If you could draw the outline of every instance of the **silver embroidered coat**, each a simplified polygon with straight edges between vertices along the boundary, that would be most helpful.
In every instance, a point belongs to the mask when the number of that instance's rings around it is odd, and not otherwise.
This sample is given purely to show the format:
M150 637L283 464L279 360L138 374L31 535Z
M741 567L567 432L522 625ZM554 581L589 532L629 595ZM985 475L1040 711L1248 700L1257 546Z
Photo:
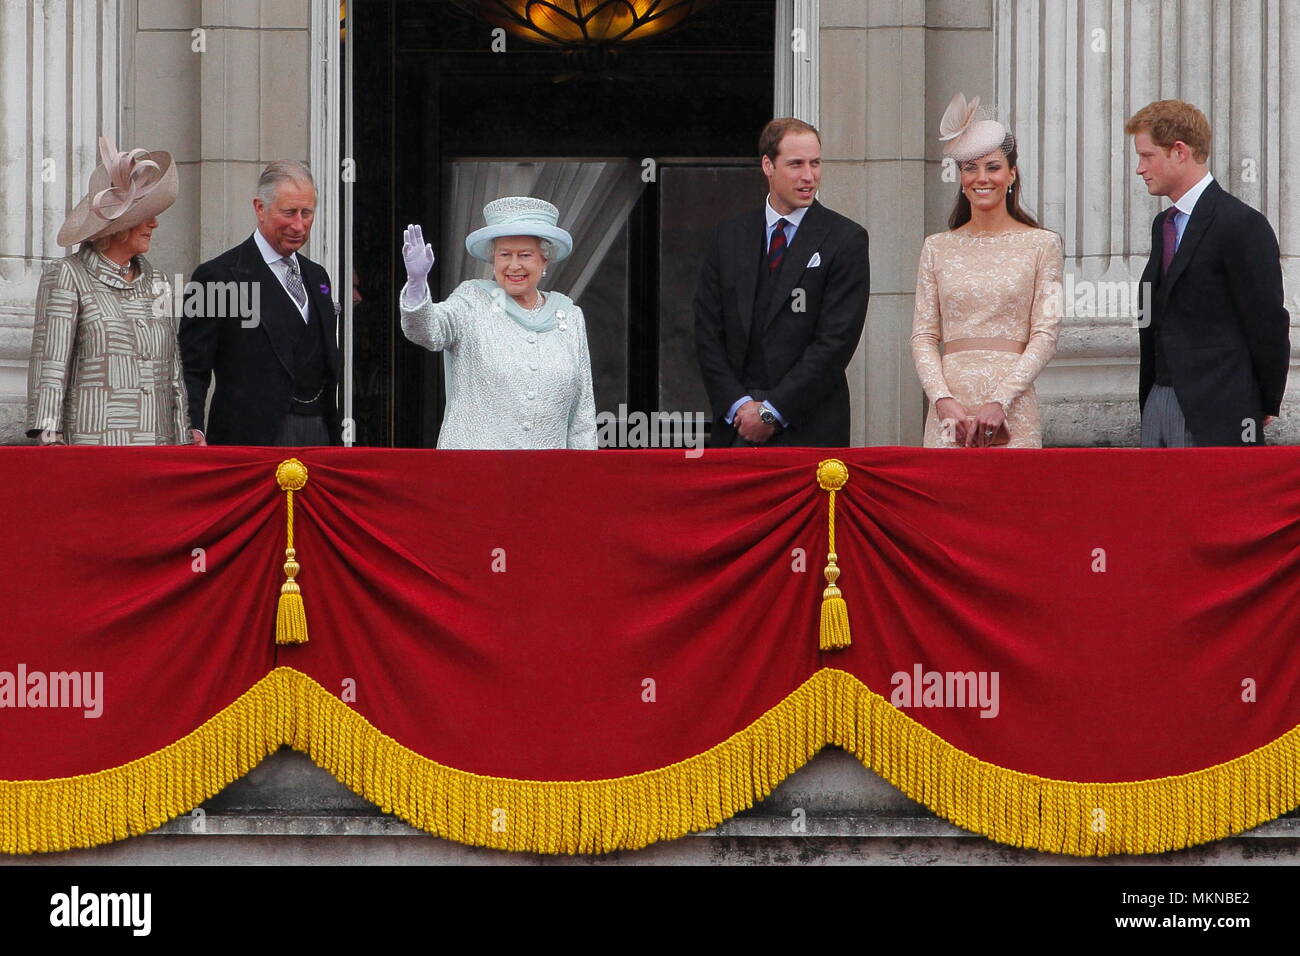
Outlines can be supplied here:
M443 303L432 303L427 292L413 308L407 304L405 289L399 298L403 332L410 341L432 350L446 350L448 374L446 412L437 448L492 449L598 448L592 379L583 312L569 303L555 313L558 324L548 331L532 332L517 323L482 289L469 280L460 284Z
M177 320L172 314L172 301L165 277L142 256L135 259L141 274L131 283L118 274L114 264L88 246L48 266L39 285L28 379L27 433L34 438L44 430L60 431L68 444L109 445L191 444L186 395L177 339Z

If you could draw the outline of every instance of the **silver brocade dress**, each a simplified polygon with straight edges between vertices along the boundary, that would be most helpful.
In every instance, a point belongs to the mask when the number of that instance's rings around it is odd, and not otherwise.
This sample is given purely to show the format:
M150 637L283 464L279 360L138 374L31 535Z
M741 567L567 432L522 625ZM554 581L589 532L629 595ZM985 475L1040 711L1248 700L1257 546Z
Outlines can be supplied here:
M956 230L932 235L925 240L918 269L912 340L912 350L917 373L930 403L924 435L924 447L956 447L935 413L935 402L951 396L972 414L988 401L1008 404L1007 425L1012 440L1007 447L1042 447L1042 437L1034 380L1055 353L1061 315L1062 240L1055 232L1028 228L991 236L967 236ZM973 338L997 338L1026 343L1022 353L976 349L940 355L940 343Z

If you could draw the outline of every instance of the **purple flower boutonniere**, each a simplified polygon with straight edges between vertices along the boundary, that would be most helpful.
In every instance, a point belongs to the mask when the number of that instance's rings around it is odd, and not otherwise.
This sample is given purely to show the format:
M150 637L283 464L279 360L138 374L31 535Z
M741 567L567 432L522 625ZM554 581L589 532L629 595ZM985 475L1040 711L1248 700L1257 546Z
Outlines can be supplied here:
M330 289L328 284L321 284L319 288L322 294L329 295Z

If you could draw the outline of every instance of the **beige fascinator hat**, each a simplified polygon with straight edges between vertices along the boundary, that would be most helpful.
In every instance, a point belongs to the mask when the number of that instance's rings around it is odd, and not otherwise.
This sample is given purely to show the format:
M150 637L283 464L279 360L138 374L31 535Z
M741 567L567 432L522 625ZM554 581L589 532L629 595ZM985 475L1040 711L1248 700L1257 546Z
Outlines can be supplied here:
M512 236L533 236L552 241L555 262L565 258L572 252L573 242L570 232L558 227L559 210L552 203L532 197L504 197L488 203L483 210L486 225L470 234L465 241L467 252L476 259L490 262L492 258L492 241L497 238Z
M1001 123L988 117L988 109L980 111L980 97L975 97L968 103L962 93L956 93L948 106L940 123L940 141L945 143L944 153L958 163L963 163L979 158L999 148L1008 153L1014 146L1014 137Z
M92 172L88 191L68 216L58 233L57 244L66 247L127 229L147 221L165 210L176 200L178 188L177 173L171 154L165 151L150 152L139 148L120 153L107 137L100 136L98 142L101 161Z

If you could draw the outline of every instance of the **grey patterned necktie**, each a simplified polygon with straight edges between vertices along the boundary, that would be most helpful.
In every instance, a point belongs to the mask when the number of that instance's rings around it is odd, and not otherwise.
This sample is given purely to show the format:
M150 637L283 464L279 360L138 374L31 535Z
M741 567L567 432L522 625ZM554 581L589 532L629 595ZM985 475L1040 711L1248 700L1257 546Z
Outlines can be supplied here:
M306 305L307 297L295 259L291 256L285 256L282 261L287 265L286 286L291 295L297 303L300 309Z

